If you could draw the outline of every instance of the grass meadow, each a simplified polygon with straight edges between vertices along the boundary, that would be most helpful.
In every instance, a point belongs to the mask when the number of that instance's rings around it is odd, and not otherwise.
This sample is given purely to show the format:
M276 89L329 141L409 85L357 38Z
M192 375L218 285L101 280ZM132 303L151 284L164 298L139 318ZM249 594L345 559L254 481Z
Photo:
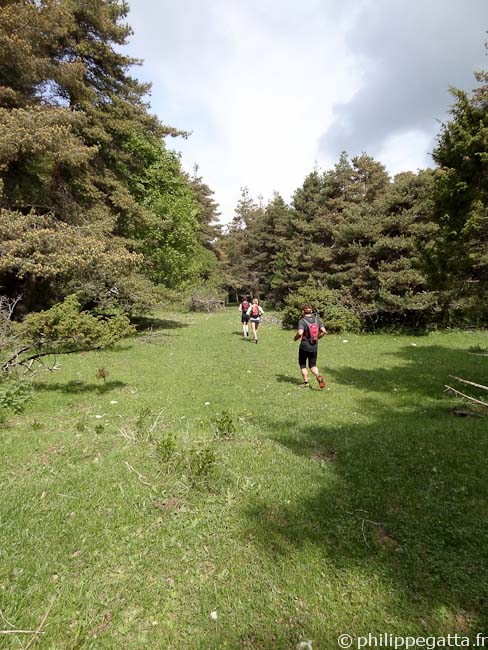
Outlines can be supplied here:
M287 649L309 640L314 650L336 648L339 634L475 635L488 629L488 419L471 411L443 391L451 374L488 385L488 333L451 331L426 335L330 335L320 342L319 365L328 383L327 390L299 390L298 344L276 324L263 323L259 345L242 338L237 309L214 314L161 313L141 324L139 334L113 350L59 357L57 370L36 374L34 395L23 415L13 416L0 428L0 611L0 648L81 649Z

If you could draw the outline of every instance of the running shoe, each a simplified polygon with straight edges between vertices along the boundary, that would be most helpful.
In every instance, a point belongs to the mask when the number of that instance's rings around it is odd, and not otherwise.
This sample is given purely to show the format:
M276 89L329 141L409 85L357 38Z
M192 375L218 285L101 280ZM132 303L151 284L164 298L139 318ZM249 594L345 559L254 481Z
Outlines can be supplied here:
M317 378L319 385L320 389L324 389L326 387L326 383L322 375L318 375Z

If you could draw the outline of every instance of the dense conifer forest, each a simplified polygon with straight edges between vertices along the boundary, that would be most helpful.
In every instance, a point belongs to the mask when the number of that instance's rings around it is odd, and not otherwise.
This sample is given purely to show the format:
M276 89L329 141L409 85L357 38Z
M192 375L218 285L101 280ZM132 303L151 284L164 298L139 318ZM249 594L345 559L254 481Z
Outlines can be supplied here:
M218 205L196 166L192 176L184 171L178 154L171 147L171 137L184 134L152 116L147 100L148 86L137 81L132 71L138 62L120 52L132 33L125 21L129 5L115 0L57 1L9 0L0 9L0 290L7 305L15 301L14 319L60 303L73 294L82 309L97 313L120 312L132 317L174 295L215 294L232 301L251 293L280 309L308 296L338 318L339 327L363 328L486 325L488 318L488 75L478 71L472 93L453 89L450 120L440 126L431 169L403 172L391 178L383 165L366 153L351 158L345 151L332 169L311 171L288 203L277 193L268 203L256 203L244 185L232 222L221 228Z

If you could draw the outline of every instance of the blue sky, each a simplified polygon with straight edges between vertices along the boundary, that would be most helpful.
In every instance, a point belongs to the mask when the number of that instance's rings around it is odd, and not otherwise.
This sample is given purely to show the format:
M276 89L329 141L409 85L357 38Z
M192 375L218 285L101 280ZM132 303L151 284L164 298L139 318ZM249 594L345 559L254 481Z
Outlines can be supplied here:
M181 152L183 165L190 172L195 162L221 207L222 223L230 220L242 186L247 186L254 197L262 195L266 201L278 190L287 201L312 168L327 169L334 165L343 149L352 156L365 151L385 164L391 174L433 165L429 155L452 100L448 91L450 85L469 90L475 86L474 69L488 69L485 46L488 26L488 0L268 0L129 0L130 10L128 21L135 32L126 51L145 62L133 72L142 80L152 82L151 109L165 123L193 133L188 139L169 140L168 145Z

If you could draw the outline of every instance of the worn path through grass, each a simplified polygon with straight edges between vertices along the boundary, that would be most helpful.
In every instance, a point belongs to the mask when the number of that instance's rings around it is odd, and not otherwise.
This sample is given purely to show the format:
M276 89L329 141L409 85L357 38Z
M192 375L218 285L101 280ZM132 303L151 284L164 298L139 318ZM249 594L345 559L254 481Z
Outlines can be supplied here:
M162 314L117 350L59 358L59 370L36 377L35 395L25 414L11 419L0 432L1 490L0 597L1 629L35 630L52 603L40 640L31 647L87 649L294 648L300 640L313 640L313 649L336 648L339 633L414 635L474 634L488 629L487 418L454 416L449 412L456 402L442 392L450 373L488 384L488 357L468 352L473 347L487 348L486 332L433 333L428 336L363 335L329 336L320 343L319 363L328 381L328 390L298 390L297 348L290 333L265 323L258 346L242 338L236 310L213 315ZM2 635L0 647L21 648L30 636ZM109 371L105 381L95 378L98 368Z

